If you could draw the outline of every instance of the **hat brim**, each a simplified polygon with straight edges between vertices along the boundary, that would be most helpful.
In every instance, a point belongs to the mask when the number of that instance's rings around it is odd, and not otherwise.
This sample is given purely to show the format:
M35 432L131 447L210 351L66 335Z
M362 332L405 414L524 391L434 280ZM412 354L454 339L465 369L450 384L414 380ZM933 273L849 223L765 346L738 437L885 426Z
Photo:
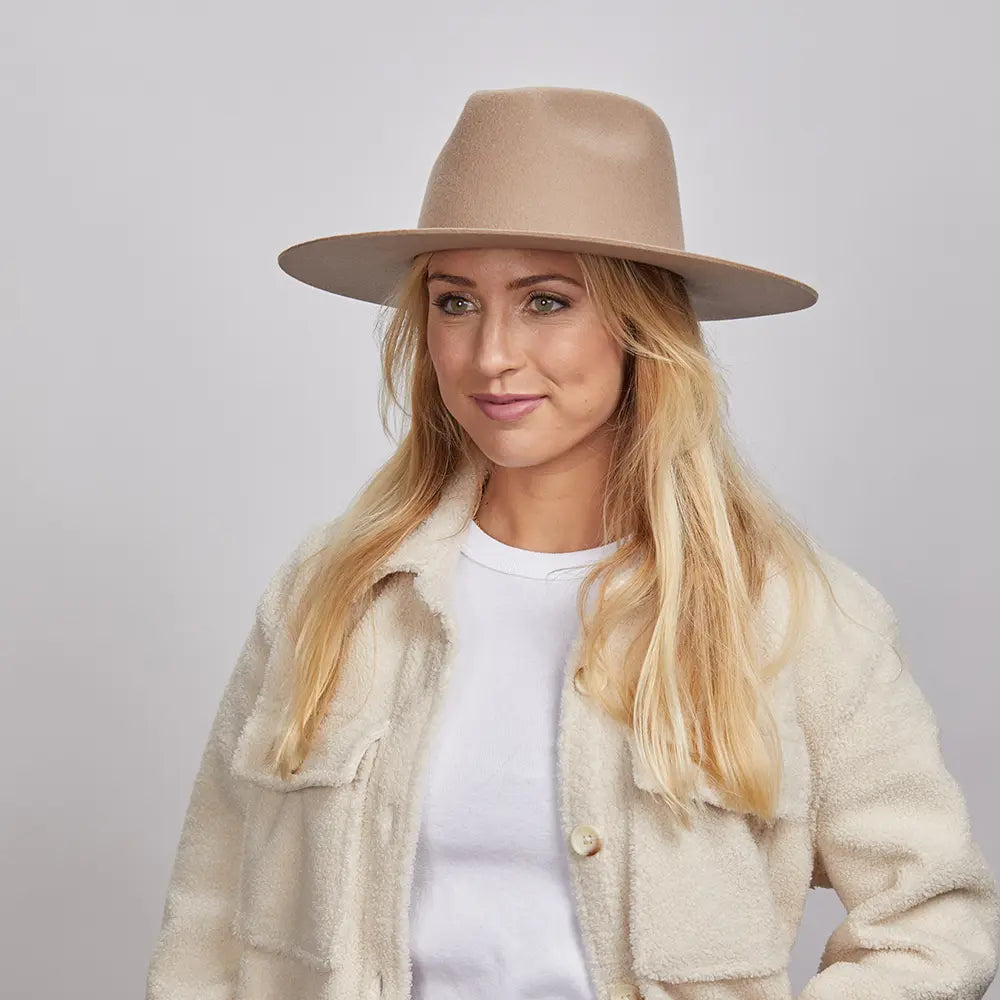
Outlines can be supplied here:
M277 256L279 267L297 280L332 293L385 306L395 306L390 296L417 253L437 250L485 247L543 249L604 254L662 266L682 276L699 321L720 320L779 314L808 308L818 300L818 292L807 284L781 274L724 259L648 245L539 232L461 228L423 228L341 234L312 240L288 247Z

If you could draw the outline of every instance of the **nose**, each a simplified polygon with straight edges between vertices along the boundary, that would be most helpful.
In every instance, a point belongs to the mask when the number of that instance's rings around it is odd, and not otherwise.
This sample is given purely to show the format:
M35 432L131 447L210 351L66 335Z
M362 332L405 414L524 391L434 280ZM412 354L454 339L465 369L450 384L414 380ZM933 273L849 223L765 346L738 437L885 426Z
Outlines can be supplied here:
M483 376L492 377L508 370L520 367L523 361L523 347L515 324L499 310L483 311L476 332L474 363Z

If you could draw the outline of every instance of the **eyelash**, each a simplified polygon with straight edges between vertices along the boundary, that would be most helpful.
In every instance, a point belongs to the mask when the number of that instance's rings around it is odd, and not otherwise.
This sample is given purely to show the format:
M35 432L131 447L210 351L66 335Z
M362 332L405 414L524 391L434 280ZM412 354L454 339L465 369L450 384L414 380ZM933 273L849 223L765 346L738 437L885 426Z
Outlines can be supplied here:
M552 311L547 313L537 313L537 315L543 316L552 315L558 312L562 311L570 306L569 302L562 298L551 293L535 292L529 297L528 301L531 302L538 298L548 299L559 304L561 308ZM444 310L444 306L447 301L453 298L462 299L466 301L470 301L468 298L458 293L448 292L439 296L433 300L433 304L439 308L445 315L452 316L465 315L462 313L448 313Z

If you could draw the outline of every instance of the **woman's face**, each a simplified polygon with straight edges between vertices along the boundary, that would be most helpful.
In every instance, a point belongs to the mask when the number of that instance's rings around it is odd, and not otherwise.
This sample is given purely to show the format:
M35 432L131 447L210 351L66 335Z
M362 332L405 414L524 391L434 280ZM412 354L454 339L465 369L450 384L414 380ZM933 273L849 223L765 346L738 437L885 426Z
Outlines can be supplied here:
M428 346L445 406L490 460L503 467L531 467L608 445L607 429L602 429L615 409L621 392L623 350L601 324L593 303L585 291L583 276L572 254L557 251L477 248L439 251L431 256L428 272L429 313L427 327ZM542 397L531 403L490 404L476 400L476 396L520 394Z

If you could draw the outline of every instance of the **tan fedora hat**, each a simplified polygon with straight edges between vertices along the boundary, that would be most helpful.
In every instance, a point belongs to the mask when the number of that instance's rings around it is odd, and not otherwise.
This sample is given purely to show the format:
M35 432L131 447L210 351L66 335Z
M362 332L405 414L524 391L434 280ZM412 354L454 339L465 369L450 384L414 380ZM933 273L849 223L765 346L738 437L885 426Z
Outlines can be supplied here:
M682 275L700 321L785 313L812 306L819 296L811 286L778 273L685 250L677 179L671 139L663 120L647 105L622 94L556 86L473 91L430 172L416 229L348 233L315 239L288 247L278 255L279 267L298 280L335 294L391 306L394 286L418 252L475 247L531 248L597 253L655 264Z

